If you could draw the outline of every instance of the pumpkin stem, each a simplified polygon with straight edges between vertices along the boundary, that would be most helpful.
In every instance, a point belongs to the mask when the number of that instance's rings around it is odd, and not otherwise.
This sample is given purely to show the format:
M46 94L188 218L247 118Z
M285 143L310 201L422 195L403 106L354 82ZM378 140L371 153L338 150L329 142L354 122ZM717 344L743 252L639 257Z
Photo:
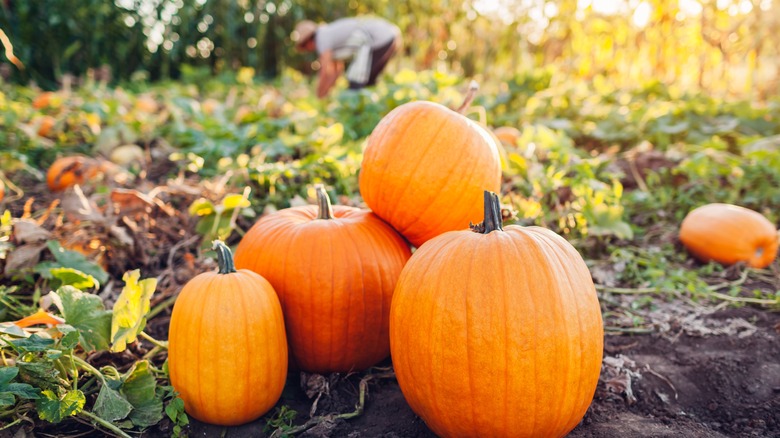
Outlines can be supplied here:
M470 223L470 227L472 231L482 234L487 234L493 231L503 231L502 224L502 217L499 198L497 194L486 190L484 192L484 221L476 225Z
M215 240L212 242L213 248L217 253L218 265L219 268L218 273L221 274L227 274L237 272L234 265L232 251L220 240Z
M458 113L463 114L468 107L469 107L476 96L476 94L479 89L479 84L475 80L471 80L470 84L463 102L457 110Z
M334 219L331 203L328 195L323 185L318 183L315 187L316 195L317 193L318 210L318 214L317 219Z

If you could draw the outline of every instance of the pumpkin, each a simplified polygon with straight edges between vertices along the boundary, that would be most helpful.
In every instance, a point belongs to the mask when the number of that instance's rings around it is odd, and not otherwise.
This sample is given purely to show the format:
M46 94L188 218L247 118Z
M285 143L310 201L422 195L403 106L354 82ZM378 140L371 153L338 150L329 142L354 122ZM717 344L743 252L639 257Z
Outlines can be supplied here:
M294 366L304 371L320 373L358 371L371 367L389 355L389 312L393 290L401 270L411 254L409 246L399 234L370 211L346 206L332 206L324 188L319 185L316 189L318 206L302 206L284 209L264 216L243 237L236 250L236 266L253 270L269 280L278 294L283 308L292 362Z
M53 92L42 92L35 97L32 102L32 107L36 109L43 109L49 107L52 103L52 101L56 98L56 94Z
M517 146L517 143L522 134L517 128L510 126L504 126L496 128L493 132L494 134L501 142L511 146Z
M485 220L471 230L448 232L429 241L415 252L403 270L393 297L390 322L391 352L398 383L409 405L437 435L449 437L561 437L574 428L584 415L593 397L600 373L603 344L603 328L599 302L589 271L580 255L566 240L549 230L540 227L502 226L498 197L485 192Z
M101 174L101 170L96 161L87 157L79 156L67 156L56 159L47 172L47 185L51 191L61 191L76 184L82 185L87 181L97 177Z
M679 234L680 240L690 253L704 262L714 261L727 265L743 262L754 268L764 268L771 264L778 252L778 233L773 224L758 212L740 206L719 203L705 205L692 210L682 222Z
M386 115L373 130L366 146L359 176L360 192L365 202L374 212L401 233L414 245L418 247L428 240L447 231L464 229L466 224L479 219L481 212L480 204L483 189L499 191L501 183L501 163L497 144L489 132L460 113L433 102L417 101L401 105Z
M195 418L206 423L229 426L247 423L263 415L275 405L281 395L287 376L288 355L283 317L279 301L273 288L263 277L249 270L235 270L230 249L217 240L214 245L218 258L219 271L199 274L186 283L175 302L170 321L169 336L168 365L172 385L184 403L185 411Z
M0 202L4 199L5 193L5 185L1 177L0 180Z
M50 137L52 133L52 129L53 129L56 123L56 119L51 116L46 115L39 118L37 122L38 123L37 134L42 137Z

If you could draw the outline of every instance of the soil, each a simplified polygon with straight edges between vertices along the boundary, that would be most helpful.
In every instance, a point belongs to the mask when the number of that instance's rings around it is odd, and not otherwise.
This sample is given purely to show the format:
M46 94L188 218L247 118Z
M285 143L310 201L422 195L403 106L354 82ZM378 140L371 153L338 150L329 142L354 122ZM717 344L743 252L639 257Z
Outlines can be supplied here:
M780 315L768 311L745 307L726 309L704 316L700 324L710 328L705 336L697 335L695 330L682 330L673 335L668 331L639 335L608 335L606 339L602 375L592 404L581 424L571 432L570 437L780 437ZM322 423L304 432L299 436L320 437L409 437L426 438L435 436L407 405L396 381L389 377L369 380L364 413L356 418ZM361 375L319 377L320 388L326 382L329 391L320 395L315 416L353 412L358 401ZM267 417L247 425L231 428L211 426L192 420L190 433L191 437L230 437L271 436L264 429ZM286 390L276 407L285 405L299 413L293 423L299 425L307 422L313 402L301 387L299 373L291 373ZM729 327L741 327L735 333Z

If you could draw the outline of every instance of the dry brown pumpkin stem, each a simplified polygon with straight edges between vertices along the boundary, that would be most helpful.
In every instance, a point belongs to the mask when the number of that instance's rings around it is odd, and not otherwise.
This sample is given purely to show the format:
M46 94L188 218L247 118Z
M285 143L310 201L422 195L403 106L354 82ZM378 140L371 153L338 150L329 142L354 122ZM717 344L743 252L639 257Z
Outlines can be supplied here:
M476 81L472 79L470 83L463 102L459 108L458 106L457 113L463 114L469 107L475 98L476 94L479 89L479 85Z
M322 184L317 184L315 187L317 197L318 209L318 214L317 219L334 219L333 213L332 206L327 192Z
M503 231L502 222L502 216L500 204L500 201L497 194L486 190L484 192L484 218L483 222L476 224L469 224L472 231L482 234L487 234L493 231Z
M218 266L218 274L227 274L237 272L234 265L232 253L230 249L223 242L219 240L212 241L213 249L217 252Z

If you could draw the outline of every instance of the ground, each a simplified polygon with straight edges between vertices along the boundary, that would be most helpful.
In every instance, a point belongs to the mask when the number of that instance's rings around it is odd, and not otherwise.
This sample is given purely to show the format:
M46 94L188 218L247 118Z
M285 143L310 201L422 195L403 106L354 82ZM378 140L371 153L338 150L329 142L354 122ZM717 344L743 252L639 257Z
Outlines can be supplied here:
M685 321L678 321L664 333L606 336L602 373L593 402L584 419L568 436L584 438L633 437L780 437L780 319L776 314L748 307L726 309ZM435 437L423 421L410 410L394 378L370 382L364 415L351 420L340 420L308 430L301 436L320 437ZM318 401L317 415L352 412L358 400L360 375L330 377L330 393ZM245 426L225 429L193 421L192 437L230 437L263 436L266 420L262 419ZM299 412L294 424L304 423L312 403L299 384L298 373L291 373L288 388L277 406L286 405Z

